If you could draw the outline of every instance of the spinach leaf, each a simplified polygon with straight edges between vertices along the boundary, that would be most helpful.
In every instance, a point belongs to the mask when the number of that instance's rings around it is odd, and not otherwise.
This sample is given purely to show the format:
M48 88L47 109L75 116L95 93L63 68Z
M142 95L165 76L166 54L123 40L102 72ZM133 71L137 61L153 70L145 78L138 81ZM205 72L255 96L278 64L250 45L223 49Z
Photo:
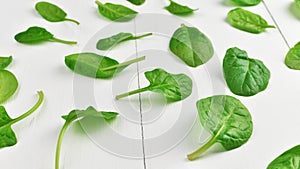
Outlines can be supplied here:
M77 25L81 24L79 22L73 19L66 18L67 14L60 8L56 5L52 4L48 2L38 2L35 7L35 8L40 15L45 19L48 21L53 22L70 21L76 23Z
M130 21L131 20L136 17L136 15L139 13L129 8L122 5L109 3L102 4L100 1L96 0L96 4L98 5L98 10L100 14L109 19L113 21L122 22Z
M177 15L186 15L191 14L195 11L199 9L191 9L190 7L181 5L177 3L172 0L170 0L170 5L165 7L165 9L169 11L171 13Z
M237 5L242 6L253 6L257 5L263 1L261 0L232 0L230 1Z
M266 66L264 65L262 61L256 59L248 58L247 52L238 48L234 47L227 50L226 54L223 60L223 70L225 79L227 84L229 88L234 94L242 96L252 96L266 89L270 78L270 72Z
M60 158L60 154L61 146L65 132L72 122L84 119L84 118L91 117L102 118L106 120L110 120L115 118L118 114L119 113L113 112L108 112L98 111L94 108L90 106L85 110L73 110L67 115L61 117L65 120L65 122L60 132L57 143L56 152L55 165L55 169L59 169L60 168L60 164L59 162Z
M41 104L43 102L44 96L42 91L38 91L39 99L35 105L32 108L22 115L14 119L10 118L5 109L3 106L0 106L0 148L12 146L16 144L17 143L17 139L15 134L11 127L14 124L22 120L30 115L36 110L38 109L38 108Z
M267 21L261 17L261 16L241 8L237 8L230 11L227 16L227 21L228 19L229 24L238 29L241 30L251 33L255 33L256 34L264 32L266 29L267 28L274 28L276 27L272 25L268 25Z
M40 43L46 41L60 42L61 43L73 45L73 44L77 44L77 42L71 41L62 40L55 37L54 36L54 35L47 31L45 28L35 26L29 28L25 31L17 34L16 36L15 34L15 40L20 43L29 44Z
M134 34L128 33L120 32L122 33L119 33L110 37L108 37L104 39L100 39L97 43L97 49L102 50L107 50L112 48L118 44L126 41L140 39L149 36L153 35L151 34L153 33L148 33L143 35L137 36L132 35Z
M300 145L298 145L288 150L275 159L268 165L267 169L299 169L300 165Z
M6 68L8 66L9 66L12 61L12 56L8 56L10 57L0 57L0 70L2 70Z
M182 24L180 28L176 30L171 39L169 45L170 50L174 54L187 64L187 65L192 67L196 67L205 63L209 61L212 57L214 53L214 50L211 41L201 32L196 28L194 27L188 27Z
M220 143L226 150L231 150L239 147L246 143L249 139L252 134L253 127L251 115L246 107L237 99L233 97L224 95L218 95L199 100L197 103L197 107L200 120L203 127L210 132L212 136L209 141L200 148L191 154L187 155L189 160L194 160L198 158L213 145L216 143Z
M143 5L141 4L145 3L146 0L126 0L135 5Z
M164 95L168 100L169 101L177 101L182 100L186 98L191 94L192 90L192 80L187 75L183 74L173 74L169 73L162 69L153 69L155 70L145 72L145 76L150 83L150 85L146 87L142 88L122 94L116 96L116 99L120 99L128 96L147 91L151 91L159 93Z
M298 42L294 47L290 49L285 58L285 62L286 66L290 68L291 69L300 70L300 42Z
M2 103L9 99L16 91L18 87L18 82L15 76L10 72L6 70L0 70L0 103Z
M115 73L122 71L125 67L129 65L140 61L145 60L145 56L128 61L121 63L120 63L115 60L105 56L99 55L92 53L79 53L75 54L69 55L65 57L65 63L67 67L68 67L75 72L82 75L94 78L109 78L113 77Z

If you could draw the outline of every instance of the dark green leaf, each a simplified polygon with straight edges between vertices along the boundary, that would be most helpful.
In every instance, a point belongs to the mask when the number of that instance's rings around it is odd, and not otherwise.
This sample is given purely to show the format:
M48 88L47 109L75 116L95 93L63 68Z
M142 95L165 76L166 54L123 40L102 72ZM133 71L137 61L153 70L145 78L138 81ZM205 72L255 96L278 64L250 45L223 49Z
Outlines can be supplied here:
M54 35L46 30L45 28L34 26L35 27L30 27L30 28L23 32L19 33L15 36L15 40L20 43L28 44L41 43L39 42L49 41L53 41L62 43L67 44L77 44L77 42L69 41L62 40L54 37Z
M65 57L65 63L67 67L68 67L75 72L82 75L95 78L109 78L113 77L115 73L120 71L126 67L127 66L131 64L145 59L145 57L138 58L133 60L122 63L121 64L115 60L105 56L99 55L92 53L80 53L76 54L73 54Z
M192 85L193 87L192 80L187 75L183 74L171 74L162 69L154 69L154 70L146 72L145 71L145 75L147 79L150 83L150 85L144 88L139 89L126 93L116 96L116 99L120 99L124 97L143 92L147 91L151 91L163 94L169 101L177 101L182 100L186 98L191 94L192 90Z
M152 35L152 33L148 33L143 35L137 36L132 36L134 35L130 33L126 33L122 32L120 33L119 33L110 37L108 37L104 39L100 39L97 43L97 49L102 50L107 50L112 48L118 44L123 42L126 41L140 39L144 37Z
M227 16L227 21L228 19L229 24L238 29L251 33L256 33L256 34L264 32L266 29L267 28L274 28L276 27L272 25L268 25L267 21L261 17L261 16L241 8L237 8L230 11Z
M39 96L39 99L37 103L29 110L25 113L19 117L14 119L10 118L5 109L3 106L0 106L0 148L12 146L16 144L17 143L17 139L15 134L11 127L14 124L18 122L32 114L41 104L43 100L44 96L42 92L38 92Z
M203 127L210 132L212 136L208 142L196 151L188 156L188 160L194 160L199 157L207 150L216 143L220 143L226 150L231 150L239 147L246 143L249 139L252 134L253 127L251 115L246 107L237 99L233 97L224 95L218 95L199 100L197 103L197 107L200 120Z
M77 24L79 24L79 22L75 20L66 18L67 14L62 9L55 5L48 2L38 2L35 7L35 8L40 15L45 19L48 21L53 22L69 21L73 22Z
M181 5L177 3L172 0L170 0L170 5L164 8L167 10L171 13L177 15L185 15L192 14L195 10L199 10L197 9L191 9L190 7Z
M270 78L270 72L266 66L264 65L262 61L255 59L248 58L247 52L239 49L235 47L236 48L231 48L227 50L226 54L223 61L223 70L225 79L230 90L235 94L242 96L252 96L266 89Z
M146 0L126 0L133 4L138 5L142 5Z
M14 120L10 118L5 109L3 106L0 106L0 148L16 145L17 141L15 134L11 128L8 124Z
M214 53L214 50L211 41L201 32L196 28L194 27L188 27L182 24L180 28L176 30L171 39L169 46L171 52L177 56L188 65L192 67L196 67L205 63L209 61L212 57Z
M107 3L103 4L97 0L96 1L97 6L98 4L98 10L100 14L109 19L113 21L121 22L125 22L131 20L136 17L136 15L139 13L129 8L122 5L117 4Z
M285 58L285 62L286 66L287 66L292 69L299 70L300 70L300 42L298 42L294 47L290 49Z
M0 57L0 70L2 70L6 68L8 66L9 66L12 61L12 56L8 56L10 57Z
M300 167L300 145L298 145L288 150L275 159L268 165L267 169L299 169Z
M261 0L232 0L230 1L237 5L242 6L253 6L257 5L263 1Z
M0 103L2 103L9 99L16 91L18 87L18 82L15 76L10 72L6 70L0 70Z

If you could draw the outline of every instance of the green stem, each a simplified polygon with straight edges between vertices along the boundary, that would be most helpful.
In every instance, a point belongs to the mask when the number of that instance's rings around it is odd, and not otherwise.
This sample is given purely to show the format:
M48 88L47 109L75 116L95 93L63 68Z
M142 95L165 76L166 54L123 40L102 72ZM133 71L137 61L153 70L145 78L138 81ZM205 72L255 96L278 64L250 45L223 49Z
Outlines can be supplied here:
M74 45L78 43L75 41L68 41L60 39L53 37L52 39L53 41L62 43L72 45Z
M153 33L148 33L143 35L132 37L131 40L133 40L140 39L145 37L153 35Z
M65 21L68 21L76 23L78 25L80 25L80 23L76 20L68 18L65 18Z
M96 0L95 3L100 6L104 6L103 5L100 1Z
M272 25L268 25L264 28L276 28L276 26Z
M65 133L69 125L72 121L68 122L69 121L66 121L60 132L59 137L57 143L56 151L55 164L55 169L59 169L60 165L59 160L60 162L60 153L62 141Z
M38 91L39 99L37 102L32 108L22 115L14 119L10 122L10 126L11 125L18 122L19 121L20 121L32 114L35 110L37 110L43 101L44 99L44 95L42 91Z
M194 152L188 155L187 154L187 158L191 161L192 161L198 158L207 150L215 143L216 139L215 135L214 137L213 137L204 145Z
M125 66L138 62L145 60L145 58L147 57L144 56L131 60L118 64L111 66L99 69L102 71L105 71L121 67Z
M118 100L125 97L139 93L141 93L149 90L149 87L147 87L138 89L125 93L115 96L117 97L114 97Z

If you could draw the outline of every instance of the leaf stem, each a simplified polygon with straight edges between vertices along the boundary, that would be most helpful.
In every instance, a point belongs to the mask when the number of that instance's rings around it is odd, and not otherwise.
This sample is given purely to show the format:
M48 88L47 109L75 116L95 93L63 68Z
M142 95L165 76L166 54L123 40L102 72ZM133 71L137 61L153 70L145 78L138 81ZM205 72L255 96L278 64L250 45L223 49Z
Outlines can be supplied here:
M76 20L68 18L66 18L63 20L73 22L77 24L77 25L81 25L79 24L81 23Z
M42 91L38 91L39 98L37 102L32 108L22 115L12 120L13 121L9 124L11 125L17 122L22 120L30 115L36 110L37 110L43 101L44 99L44 95Z
M147 57L144 56L131 60L118 64L111 66L99 69L102 71L105 71L121 67L125 66L138 62L145 60L145 58Z
M52 39L53 41L62 43L72 45L74 45L78 43L75 41L68 41L60 39L53 37Z
M132 37L131 40L133 40L140 39L145 37L153 35L153 33L148 33L143 35Z
M276 26L272 25L268 25L264 28L276 28Z
M96 0L95 3L100 6L104 6L103 5L100 1Z
M216 139L215 135L214 137L213 137L205 144L204 145L194 152L188 155L187 154L187 158L191 161L192 161L198 158L207 150L215 143Z
M72 121L66 121L60 132L57 143L56 150L55 165L55 169L59 169L60 165L59 160L60 162L60 153L62 141L65 133L69 125Z
M125 97L139 93L141 93L147 91L148 91L149 87L145 87L143 88L138 89L125 93L115 96L117 97L114 97L118 100Z

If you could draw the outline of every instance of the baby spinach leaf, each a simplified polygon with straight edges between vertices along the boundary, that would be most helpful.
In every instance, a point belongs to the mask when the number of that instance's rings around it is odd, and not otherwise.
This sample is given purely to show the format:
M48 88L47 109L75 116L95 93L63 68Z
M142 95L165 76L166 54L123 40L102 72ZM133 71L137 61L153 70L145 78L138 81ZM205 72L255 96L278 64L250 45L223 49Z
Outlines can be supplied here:
M226 150L231 150L239 147L246 143L249 139L252 134L253 127L251 114L245 106L237 99L233 97L224 95L218 95L199 100L197 103L197 107L200 120L203 127L210 132L212 136L209 141L200 148L194 152L188 155L188 160L194 160L198 158L213 145L216 143L220 143Z
M73 19L66 18L67 14L60 8L58 6L48 2L38 2L35 7L35 8L40 15L45 19L48 21L53 22L70 21L76 23L77 25L81 24L79 22Z
M128 33L120 32L122 33L119 33L110 37L104 38L105 39L100 39L97 43L97 49L102 50L107 50L112 48L118 44L126 41L139 39L143 38L147 36L151 36L152 34L153 33L148 33L143 35L137 36L132 35L134 34Z
M290 49L285 58L285 62L286 66L290 68L291 69L300 70L300 42L298 42L294 47Z
M191 14L195 11L199 9L191 9L190 7L181 5L177 3L172 0L170 0L170 5L165 7L165 9L169 11L171 13L177 15L186 15Z
M194 27L188 27L182 24L180 28L176 30L171 39L169 45L169 47L172 53L178 57L183 61L189 66L194 67L196 67L205 63L209 61L212 57L214 53L214 50L211 41L201 32L196 28Z
M145 3L146 0L126 0L135 5L143 5L141 4Z
M147 91L151 91L159 93L164 95L168 100L169 101L177 101L182 100L186 98L191 94L192 90L192 82L191 78L184 74L173 74L169 73L162 69L153 69L155 70L145 72L145 75L150 84L149 86L132 91L116 96L116 99L120 99L128 96L140 93Z
M270 77L270 72L266 66L264 65L262 61L256 59L248 58L247 52L238 48L234 47L227 50L226 54L223 60L223 70L225 79L227 84L229 88L234 94L242 96L252 96L266 89L268 85Z
M298 145L288 150L275 159L268 165L267 169L299 169L300 165L300 145Z
M232 0L230 1L237 5L242 6L253 6L257 5L263 1L261 0Z
M38 109L38 108L41 104L43 102L44 96L42 91L38 91L39 99L35 105L32 108L22 115L14 119L10 118L5 109L3 106L0 106L0 148L12 146L16 144L17 143L17 139L15 134L11 127L14 124L22 120L30 115L36 110Z
M294 2L296 5L296 6L300 8L300 0L294 0Z
M10 72L6 70L0 70L0 103L2 103L9 99L16 91L18 87L18 82L15 76Z
M0 57L0 70L2 70L6 68L8 66L9 66L12 61L12 56L8 56L10 57Z
M46 41L60 42L61 43L73 45L73 44L77 44L77 42L71 41L62 40L55 37L54 36L52 33L48 32L45 28L34 26L35 27L31 27L25 31L17 34L15 37L15 40L20 43L29 44L40 43Z
M85 110L73 110L67 115L61 117L65 120L65 123L62 128L60 132L59 137L57 143L56 152L55 165L55 169L59 169L60 168L60 164L59 162L60 158L60 154L61 146L65 132L72 122L81 120L88 117L102 118L106 120L110 120L116 118L116 116L119 114L115 112L108 112L98 111L94 108L90 106Z
M102 4L100 1L96 0L96 4L98 5L98 10L100 14L109 19L113 21L122 22L130 21L131 20L136 17L136 15L139 13L129 8L122 5L109 3Z
M67 67L68 67L75 72L82 75L94 78L109 78L113 77L115 73L122 71L123 69L129 65L140 61L145 60L145 56L128 61L121 63L120 63L115 60L105 56L99 55L92 53L79 53L75 54L69 55L65 57L65 63Z
M246 32L258 34L259 33L265 32L266 28L275 28L275 26L271 25L268 24L266 20L261 17L261 16L241 8L235 8L228 13L227 18L229 24L236 28L240 30L246 31Z

